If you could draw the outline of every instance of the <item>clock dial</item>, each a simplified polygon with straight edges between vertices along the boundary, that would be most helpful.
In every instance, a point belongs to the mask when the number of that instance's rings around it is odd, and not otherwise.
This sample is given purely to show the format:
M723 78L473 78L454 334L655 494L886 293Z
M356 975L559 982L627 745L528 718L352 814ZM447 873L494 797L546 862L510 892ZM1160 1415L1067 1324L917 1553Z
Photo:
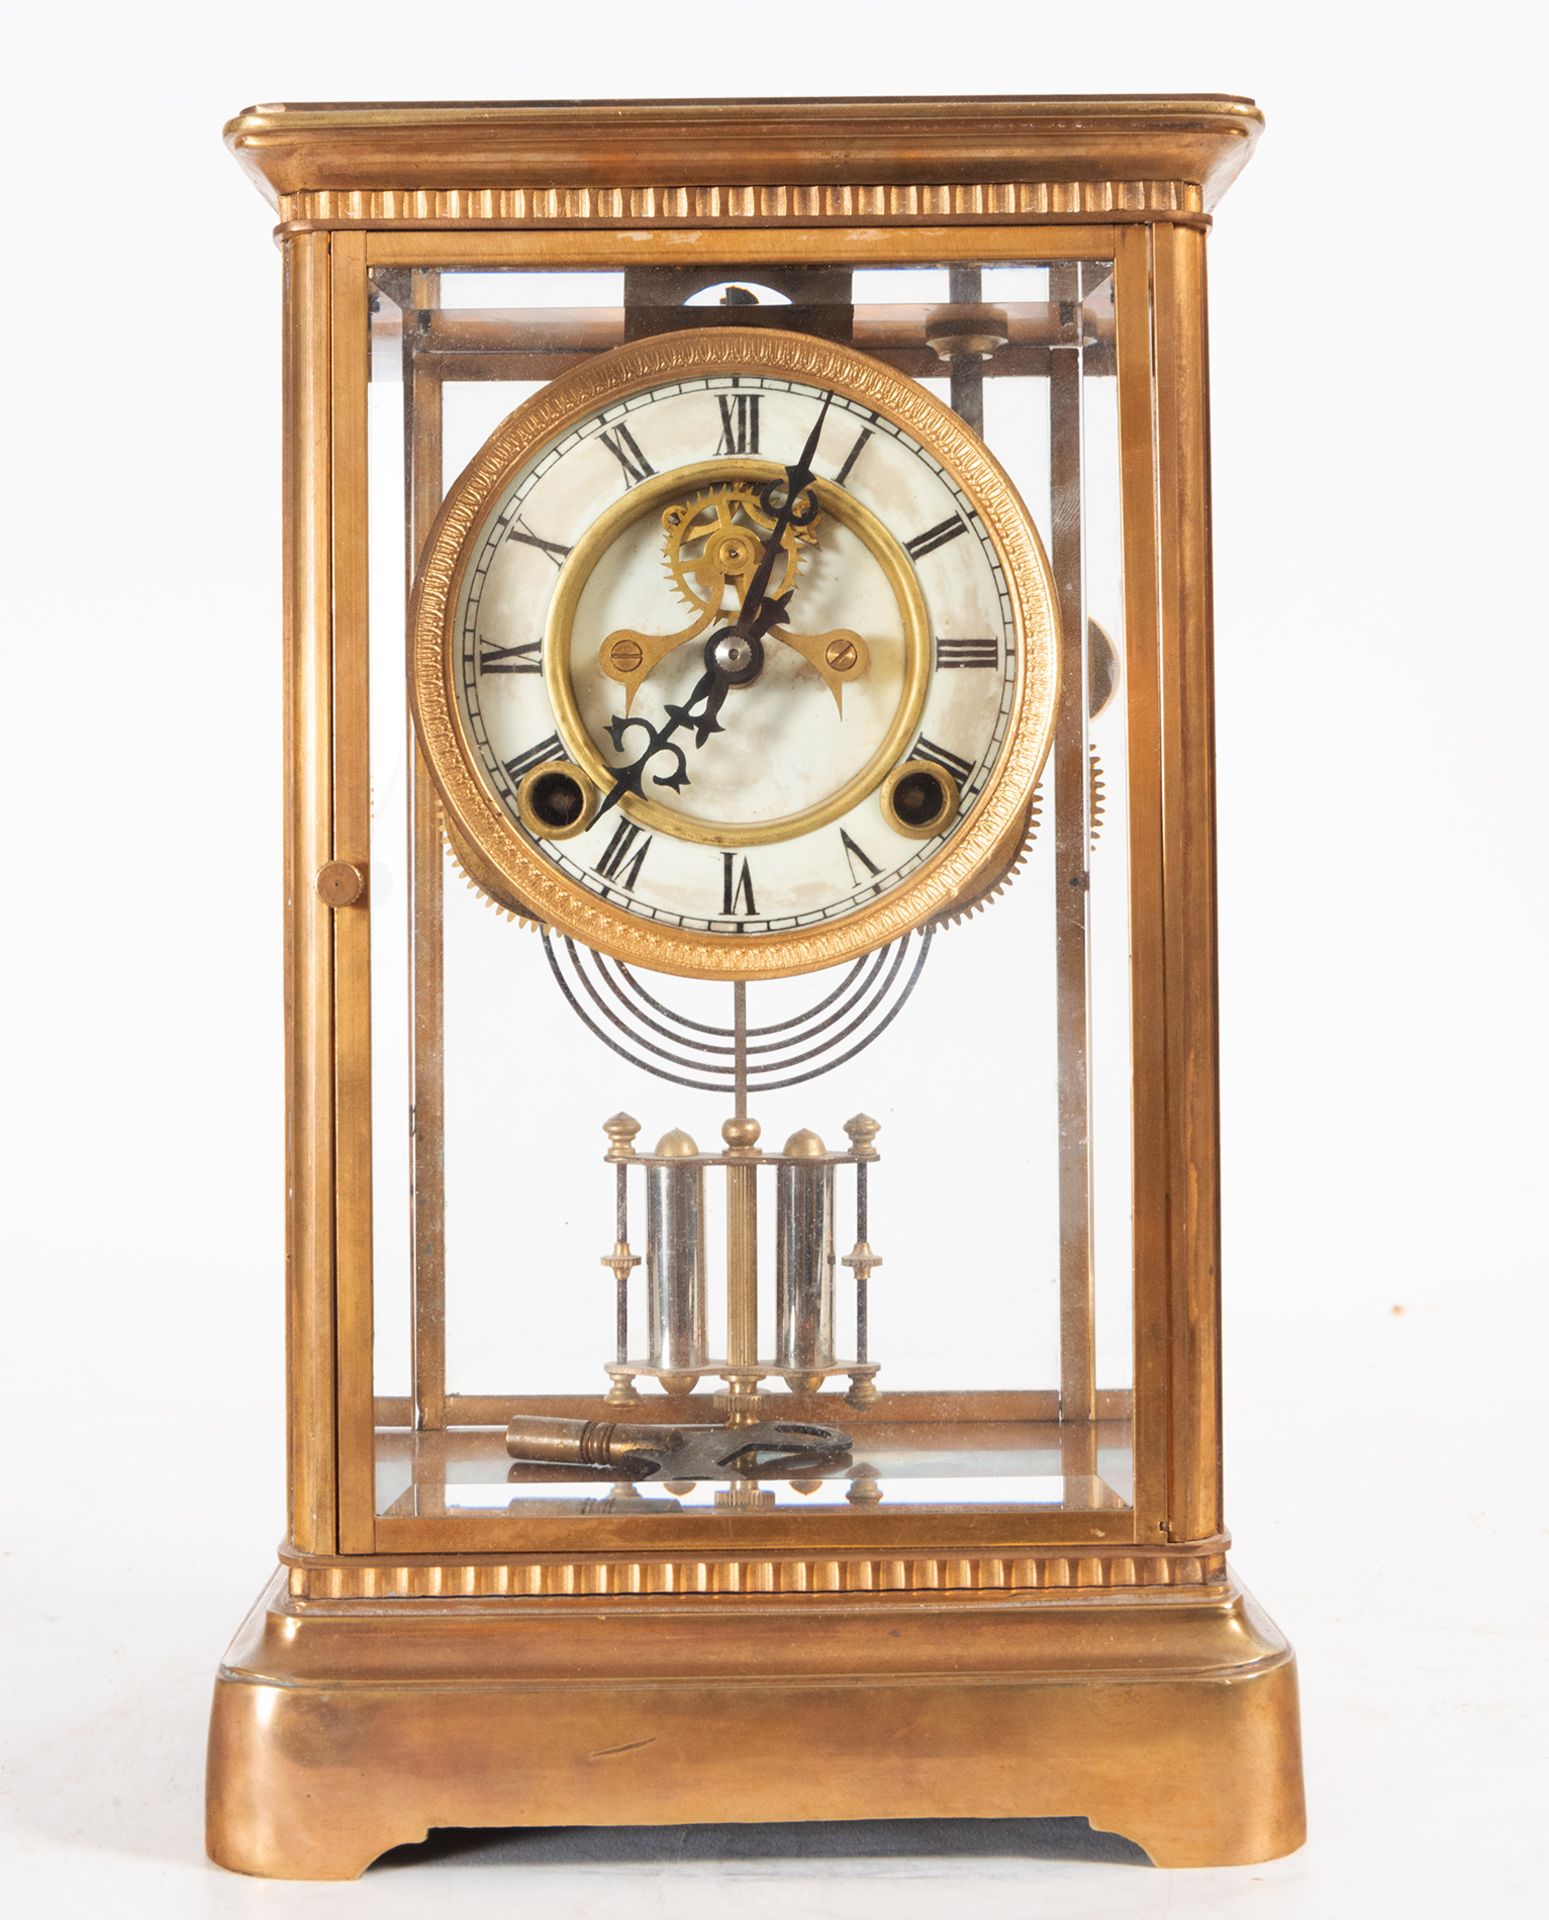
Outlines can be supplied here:
M841 928L850 953L881 943L963 892L916 884L970 837L973 891L983 891L985 859L1013 854L1046 737L1052 689L1052 603L1034 534L1002 475L986 492L983 448L925 393L860 356L792 336L719 331L669 338L699 351L652 374L650 352L622 348L617 388L586 367L591 405L573 405L550 431L528 421L518 455L493 443L460 484L479 496L458 519L455 490L433 545L455 554L443 597L419 596L417 648L444 678L459 761L497 835L468 818L466 777L447 790L454 840L476 876L510 904L562 925L555 898L582 908L579 936L607 948L628 925L667 936L647 964L682 966L685 941L705 939L687 970L712 972L727 942L781 970L799 938ZM492 845L523 852L521 881Z

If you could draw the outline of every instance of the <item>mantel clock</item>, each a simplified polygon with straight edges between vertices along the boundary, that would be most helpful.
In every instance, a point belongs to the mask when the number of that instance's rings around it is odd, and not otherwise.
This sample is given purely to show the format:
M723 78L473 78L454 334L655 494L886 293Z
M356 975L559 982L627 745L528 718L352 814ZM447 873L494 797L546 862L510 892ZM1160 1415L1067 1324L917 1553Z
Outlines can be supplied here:
M1302 1814L1293 1656L1226 1565L1220 1481L1215 955L1204 275L1209 210L1250 154L1261 121L1249 101L1215 97L254 108L226 138L278 211L285 289L289 1518L279 1569L219 1670L209 1756L209 1848L254 1874L342 1878L434 1826L1080 1814L1172 1865L1258 1861L1299 1844Z

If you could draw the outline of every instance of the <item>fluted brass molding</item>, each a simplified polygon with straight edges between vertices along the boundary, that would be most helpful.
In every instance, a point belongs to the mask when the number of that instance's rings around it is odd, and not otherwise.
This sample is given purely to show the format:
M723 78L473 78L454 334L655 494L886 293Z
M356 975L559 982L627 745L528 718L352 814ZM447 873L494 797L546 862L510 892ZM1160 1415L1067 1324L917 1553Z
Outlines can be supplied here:
M288 1567L290 1596L301 1600L626 1598L631 1597L834 1594L846 1595L975 1594L1203 1587L1225 1579L1225 1543L1198 1543L1194 1551L1138 1549L1132 1546L1094 1552L1038 1551L1016 1556L950 1555L851 1558L691 1557L643 1560L514 1560L510 1559L412 1560L298 1560Z
M1172 180L903 184L538 186L533 188L313 190L282 195L277 205L282 232L338 227L455 229L514 226L802 226L863 220L870 224L1066 218L1097 222L1176 217L1203 220L1203 196L1197 183Z

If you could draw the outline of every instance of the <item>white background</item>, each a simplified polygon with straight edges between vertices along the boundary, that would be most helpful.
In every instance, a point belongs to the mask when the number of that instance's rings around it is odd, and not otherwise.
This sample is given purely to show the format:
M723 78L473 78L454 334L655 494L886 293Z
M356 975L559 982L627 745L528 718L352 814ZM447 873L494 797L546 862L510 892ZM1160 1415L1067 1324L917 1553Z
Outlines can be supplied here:
M14 16L6 120L6 495L7 1147L4 1818L0 1879L20 1913L295 1914L402 1911L903 1916L976 1900L1039 1915L1529 1913L1543 1870L1542 1448L1544 1070L1542 336L1530 91L1546 52L1526 10L1500 6L750 5L743 9L313 4L247 10L59 5ZM221 121L250 100L995 91L1240 91L1265 106L1270 131L1220 214L1211 260L1220 748L1228 1489L1239 1567L1296 1640L1302 1660L1312 1840L1300 1856L1258 1868L1182 1875L1088 1858L1051 1830L796 1833L627 1840L612 1861L553 1846L523 1868L501 1842L331 1889L241 1882L202 1861L200 1780L208 1679L263 1574L281 1523L278 272L266 211L218 144Z

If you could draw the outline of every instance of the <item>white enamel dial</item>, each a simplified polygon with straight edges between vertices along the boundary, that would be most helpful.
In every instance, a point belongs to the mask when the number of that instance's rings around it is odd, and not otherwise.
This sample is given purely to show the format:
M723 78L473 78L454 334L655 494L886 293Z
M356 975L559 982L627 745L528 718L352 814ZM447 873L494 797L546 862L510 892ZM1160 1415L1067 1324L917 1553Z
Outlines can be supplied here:
M450 674L462 726L484 784L512 827L567 881L644 920L709 934L756 936L836 922L903 886L959 832L994 773L1013 717L1019 646L1014 603L995 541L965 487L905 426L859 398L800 380L747 371L661 380L601 405L531 453L494 496L469 539L448 633ZM767 596L787 595L750 680L722 688L713 730L700 739L690 698L712 670L716 636L736 635L752 573L772 546ZM822 412L809 489L797 505L810 521L773 540L783 469L796 461Z

